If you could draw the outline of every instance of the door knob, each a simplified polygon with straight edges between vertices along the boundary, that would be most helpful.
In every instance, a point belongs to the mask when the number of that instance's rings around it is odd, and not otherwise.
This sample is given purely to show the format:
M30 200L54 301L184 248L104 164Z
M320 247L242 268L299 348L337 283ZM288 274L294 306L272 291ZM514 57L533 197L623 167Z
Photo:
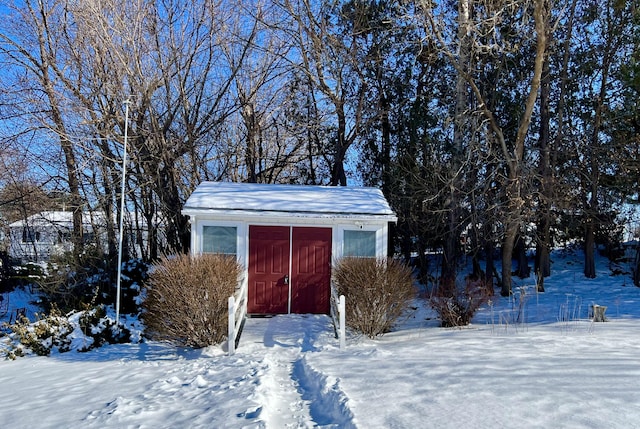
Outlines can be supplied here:
M286 275L284 277L284 284L287 285L289 284L289 277L290 276Z

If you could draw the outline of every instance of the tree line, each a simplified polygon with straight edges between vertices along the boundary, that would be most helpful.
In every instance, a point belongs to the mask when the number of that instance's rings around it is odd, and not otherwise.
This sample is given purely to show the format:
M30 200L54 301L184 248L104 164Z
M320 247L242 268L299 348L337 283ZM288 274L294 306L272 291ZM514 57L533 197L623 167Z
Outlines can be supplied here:
M179 212L188 194L203 180L336 185L362 184L381 187L399 217L392 236L397 254L416 259L424 278L435 269L442 280L454 279L465 256L473 258L474 276L498 282L504 295L511 293L512 273L525 276L526 262L511 265L535 247L535 271L541 281L550 274L550 250L559 243L577 241L585 245L584 275L595 277L594 253L599 244L614 252L626 224L624 208L638 203L640 132L640 13L636 0L461 0L441 1L419 0L130 0L42 0L0 1L0 6L0 152L3 172L0 206L5 220L15 220L54 204L74 212L74 252L82 254L82 213L88 210L106 213L110 261L115 261L119 199L124 192L130 213L151 231L144 258L153 260L166 253L183 252L189 247L189 221ZM128 126L128 171L123 190L121 182L125 122ZM425 255L433 248L441 252L442 263L431 268ZM493 265L496 252L501 253L503 271L498 276ZM633 280L640 285L640 265Z

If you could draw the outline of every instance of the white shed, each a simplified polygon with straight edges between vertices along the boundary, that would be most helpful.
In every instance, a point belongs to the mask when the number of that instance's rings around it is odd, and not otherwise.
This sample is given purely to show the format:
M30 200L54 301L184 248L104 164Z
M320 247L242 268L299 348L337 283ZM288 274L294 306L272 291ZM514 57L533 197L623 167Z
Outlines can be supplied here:
M331 262L343 256L370 257L382 257L387 255L389 222L396 222L397 218L379 189L362 187L340 187L212 182L202 182L185 203L182 213L191 217L191 254L216 253L235 255L245 269L244 281L248 289L248 314L329 313Z

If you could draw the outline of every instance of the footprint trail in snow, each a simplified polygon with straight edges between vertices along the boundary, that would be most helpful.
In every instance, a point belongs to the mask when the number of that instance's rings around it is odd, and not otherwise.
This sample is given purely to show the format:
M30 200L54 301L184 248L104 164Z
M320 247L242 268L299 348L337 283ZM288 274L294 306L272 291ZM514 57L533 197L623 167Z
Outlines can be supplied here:
M264 357L257 377L259 381L251 401L260 405L247 409L247 416L259 421L267 428L354 427L352 421L353 416L345 405L346 399L336 382L329 386L325 377L307 366L305 355L319 350L317 344L331 342L322 336L332 336L333 332L327 316L295 315L288 315L264 319L249 319L246 323L237 354L242 356L242 348L254 355L257 347L262 348Z

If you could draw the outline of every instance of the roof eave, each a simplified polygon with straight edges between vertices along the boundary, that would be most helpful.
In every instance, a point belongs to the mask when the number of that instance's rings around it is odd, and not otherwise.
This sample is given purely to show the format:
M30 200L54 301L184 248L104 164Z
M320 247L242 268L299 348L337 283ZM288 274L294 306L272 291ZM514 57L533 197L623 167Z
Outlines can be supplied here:
M213 215L218 215L232 217L236 217L240 216L247 217L279 217L302 218L341 219L349 219L372 220L393 222L397 222L397 216L393 213L383 213L379 214L371 213L356 213L334 212L315 212L293 211L253 210L255 209L226 209L204 208L184 207L181 213L188 216Z

